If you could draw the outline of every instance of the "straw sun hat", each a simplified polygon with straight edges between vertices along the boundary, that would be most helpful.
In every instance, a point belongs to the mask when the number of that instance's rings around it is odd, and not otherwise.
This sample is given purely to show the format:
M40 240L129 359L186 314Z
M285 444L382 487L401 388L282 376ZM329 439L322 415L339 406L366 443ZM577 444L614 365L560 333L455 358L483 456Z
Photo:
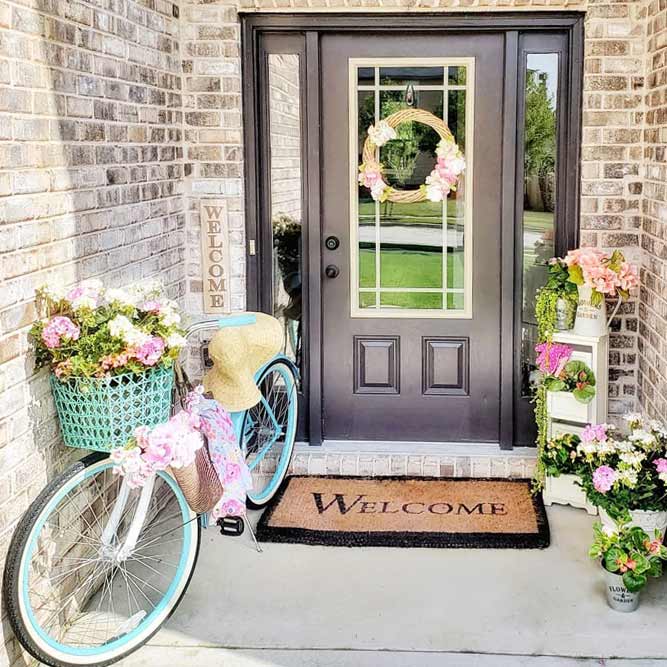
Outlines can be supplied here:
M233 412L247 409L257 404L261 398L261 394L254 381L254 374L283 348L283 328L278 320L264 313L248 313L241 316L234 316L221 320L221 327L212 337L209 344L209 353L214 365L206 374L203 381L204 389L211 392L216 400L227 410Z

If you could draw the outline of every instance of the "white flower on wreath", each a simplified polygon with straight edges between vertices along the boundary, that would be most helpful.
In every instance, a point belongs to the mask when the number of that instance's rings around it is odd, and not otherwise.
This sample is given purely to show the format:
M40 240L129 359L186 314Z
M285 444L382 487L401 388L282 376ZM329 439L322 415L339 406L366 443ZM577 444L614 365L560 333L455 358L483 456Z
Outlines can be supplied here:
M391 140L396 139L397 134L394 128L389 125L386 121L382 120L375 125L368 126L368 135L375 146L380 147L382 146Z

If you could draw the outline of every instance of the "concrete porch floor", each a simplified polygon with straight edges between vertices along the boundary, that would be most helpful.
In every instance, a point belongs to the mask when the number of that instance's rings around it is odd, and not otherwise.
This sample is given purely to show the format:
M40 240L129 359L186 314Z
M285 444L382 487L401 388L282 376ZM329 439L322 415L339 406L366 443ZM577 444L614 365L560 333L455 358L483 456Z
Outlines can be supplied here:
M263 554L255 553L249 534L239 538L221 537L212 527L204 532L199 562L188 592L172 618L150 644L122 663L126 667L171 666L224 667L401 667L444 665L494 667L505 665L560 667L564 665L667 665L667 577L650 583L637 613L626 615L610 610L604 601L601 580L595 564L586 557L594 518L570 507L548 508L553 544L548 550L455 550L380 548L354 549L266 543Z

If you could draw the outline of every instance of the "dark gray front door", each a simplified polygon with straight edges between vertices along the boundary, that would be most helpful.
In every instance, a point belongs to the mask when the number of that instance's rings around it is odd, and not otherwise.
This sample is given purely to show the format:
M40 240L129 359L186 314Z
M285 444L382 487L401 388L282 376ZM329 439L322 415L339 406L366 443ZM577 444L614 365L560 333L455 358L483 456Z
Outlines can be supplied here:
M501 152L503 81L503 35L404 34L398 35L324 35L321 40L322 158L322 238L336 237L341 245L322 248L322 267L332 267L322 279L323 341L322 385L324 437L328 439L498 442L499 437L500 385ZM368 126L401 108L424 108L446 121L465 155L467 166L457 191L444 204L427 201L408 204L373 201L368 190L357 185L357 170ZM408 122L399 128L397 139L385 145L379 156L389 181L399 189L417 189L434 166L437 137L427 126Z

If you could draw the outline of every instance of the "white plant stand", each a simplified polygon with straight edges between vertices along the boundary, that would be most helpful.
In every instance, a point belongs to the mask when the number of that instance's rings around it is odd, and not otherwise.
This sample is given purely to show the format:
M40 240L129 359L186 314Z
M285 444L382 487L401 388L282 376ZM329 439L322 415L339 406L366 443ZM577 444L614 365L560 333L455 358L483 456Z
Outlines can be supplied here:
M580 435L587 424L597 424L606 423L608 410L608 364L609 336L581 336L570 331L553 334L553 341L569 345L573 348L572 359L583 362L593 371L596 381L596 392L592 401L587 404L580 403L568 392L547 392L547 410L548 416L547 435L549 439L568 433ZM588 502L582 489L575 483L576 475L563 475L557 478L547 476L543 494L545 505L564 504L586 509L589 514L597 514L597 508Z
M543 492L543 498L545 505L550 506L556 504L568 505L577 508L585 509L589 515L597 515L598 511L596 506L590 503L587 499L584 491L578 484L579 477L577 475L565 474L557 477L550 476L546 476Z

